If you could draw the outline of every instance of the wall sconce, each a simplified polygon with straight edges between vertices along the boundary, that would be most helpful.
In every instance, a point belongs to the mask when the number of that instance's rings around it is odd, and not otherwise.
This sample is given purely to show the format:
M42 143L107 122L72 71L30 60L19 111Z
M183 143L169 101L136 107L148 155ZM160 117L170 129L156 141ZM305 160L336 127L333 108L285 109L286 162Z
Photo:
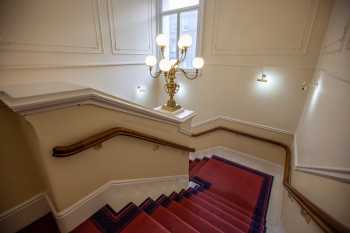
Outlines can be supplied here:
M266 79L266 74L262 73L260 77L257 78L258 83L259 82L263 82L265 83L269 80Z
M141 86L137 86L136 90L139 95L143 94L147 91L146 90L145 88Z
M304 91L308 90L310 88L314 88L318 86L318 82L317 81L313 81L309 84L305 81L303 81L301 85L301 90Z

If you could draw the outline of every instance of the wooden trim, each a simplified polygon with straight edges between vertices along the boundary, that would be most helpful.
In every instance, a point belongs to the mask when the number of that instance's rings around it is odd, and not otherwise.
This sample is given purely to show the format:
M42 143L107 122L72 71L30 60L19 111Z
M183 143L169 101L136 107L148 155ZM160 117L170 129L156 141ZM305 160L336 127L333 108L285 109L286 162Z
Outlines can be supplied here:
M196 149L192 148L162 139L149 135L132 130L119 127L115 127L117 128L112 128L84 139L76 143L66 146L57 146L53 148L53 157L68 157L88 149L99 145L108 140L113 138L117 136L125 136L139 139L145 141L174 148L177 149L189 152L194 152Z
M282 147L285 151L285 159L283 180L283 184L286 189L290 195L301 207L314 221L324 232L329 233L350 233L350 229L345 226L332 217L308 199L301 193L297 189L292 186L291 181L291 151L289 146L280 142L262 137L243 132L225 127L217 127L197 133L194 133L190 136L197 137L208 134L218 131L223 131L247 137L256 140L264 141L265 142Z

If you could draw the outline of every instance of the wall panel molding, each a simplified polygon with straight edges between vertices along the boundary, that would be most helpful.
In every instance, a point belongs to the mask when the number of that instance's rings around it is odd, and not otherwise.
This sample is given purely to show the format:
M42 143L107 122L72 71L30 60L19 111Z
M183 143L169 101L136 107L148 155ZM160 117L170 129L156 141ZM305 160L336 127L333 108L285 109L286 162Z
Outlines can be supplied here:
M95 53L101 54L104 53L103 43L102 38L101 23L100 4L100 0L88 0L91 5L92 12L91 13L92 20L94 24L95 38L95 46L84 46L80 44L67 43L63 43L57 44L43 41L37 43L29 42L18 40L12 40L8 41L4 40L0 40L0 50L15 51L37 52L60 53L80 53L84 54Z
M153 52L153 41L152 36L154 31L153 26L152 17L153 19L153 12L154 0L142 0L147 6L146 12L147 21L146 38L147 42L147 46L142 49L129 47L129 45L126 47L122 47L120 39L121 33L118 33L118 29L122 28L121 21L117 12L116 11L117 9L113 7L113 2L116 1L121 7L121 2L126 0L107 0L108 15L109 27L110 31L110 35L112 50L113 55L121 55L125 54L130 55L144 55L149 54ZM145 36L143 33L138 36ZM136 2L139 3L142 1L140 0ZM126 21L126 18L122 19Z
M344 1L335 1L333 8L333 12L330 19L328 27L334 29L334 28L338 30L334 31L330 29L325 36L324 43L321 49L321 55L338 53L342 51L349 46L349 42L347 45L346 39L349 34L350 30L350 19L347 14L350 9L348 4ZM335 35L335 38L331 38L327 41L331 35ZM334 12L338 12L335 16Z
M346 38L350 31L350 19L349 21L345 27L343 33L339 35L339 37L332 41L327 43L324 45L323 46L321 50L321 55L331 54L335 53L342 52L344 48L349 49L350 49L350 37L348 42L346 46Z
M67 65L61 65L45 64L25 65L0 65L0 71L5 70L18 70L45 69L66 69L87 68L100 68L104 67L123 66L145 66L145 65L144 61L133 61L129 62L118 62L114 63L96 64L87 64Z
M224 55L228 56L251 55L255 56L258 55L302 55L307 53L308 48L315 20L318 12L319 6L319 0L309 0L310 6L310 13L306 20L305 18L304 26L302 30L300 38L298 42L298 46L294 48L262 48L258 49L254 48L250 49L235 49L224 47L220 48L218 40L218 35L220 35L219 26L220 16L221 18L223 14L220 9L222 6L223 0L215 0L214 3L215 8L214 12L213 23L214 32L212 37L211 46L211 51L212 55ZM285 26L288 28L288 25Z
M305 165L299 164L299 158L297 141L297 137L295 134L294 139L293 145L294 163L294 169L297 171L308 173L333 179L334 179L341 182L350 183L350 170L349 168L337 167L314 166L315 165Z

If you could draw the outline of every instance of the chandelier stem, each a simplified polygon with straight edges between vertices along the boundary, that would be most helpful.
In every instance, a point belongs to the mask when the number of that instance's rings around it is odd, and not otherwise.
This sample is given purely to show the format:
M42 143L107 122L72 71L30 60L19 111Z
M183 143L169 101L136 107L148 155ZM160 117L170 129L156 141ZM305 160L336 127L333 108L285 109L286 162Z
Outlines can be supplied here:
M179 88L179 84L176 83L176 75L175 77L176 72L175 69L170 70L166 75L165 73L166 85L165 83L166 92L168 93L169 97L169 98L166 104L162 106L162 108L168 111L170 111L172 112L177 110L181 108L181 106L177 104L175 99L174 97L177 92Z

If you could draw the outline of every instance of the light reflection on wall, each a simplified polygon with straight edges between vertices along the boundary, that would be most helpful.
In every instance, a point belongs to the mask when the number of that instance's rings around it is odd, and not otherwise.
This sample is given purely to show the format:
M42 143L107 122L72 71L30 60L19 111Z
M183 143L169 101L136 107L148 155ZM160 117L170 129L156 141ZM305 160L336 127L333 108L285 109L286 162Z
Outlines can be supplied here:
M179 82L179 84L180 86L178 91L175 97L175 98L177 97L183 99L185 96L186 90L186 86L183 82Z
M281 79L281 75L279 73L271 71L265 71L263 72L266 76L266 78L264 78L268 81L266 82L255 81L254 86L255 84L255 89L257 93L264 94L270 93L271 95L271 92L276 92L277 90L280 86ZM256 80L259 78L261 78L262 72L260 72L256 75L255 80Z
M312 92L311 96L309 112L312 114L314 111L319 101L320 95L322 91L322 74L321 74L319 79L313 81L310 87Z

